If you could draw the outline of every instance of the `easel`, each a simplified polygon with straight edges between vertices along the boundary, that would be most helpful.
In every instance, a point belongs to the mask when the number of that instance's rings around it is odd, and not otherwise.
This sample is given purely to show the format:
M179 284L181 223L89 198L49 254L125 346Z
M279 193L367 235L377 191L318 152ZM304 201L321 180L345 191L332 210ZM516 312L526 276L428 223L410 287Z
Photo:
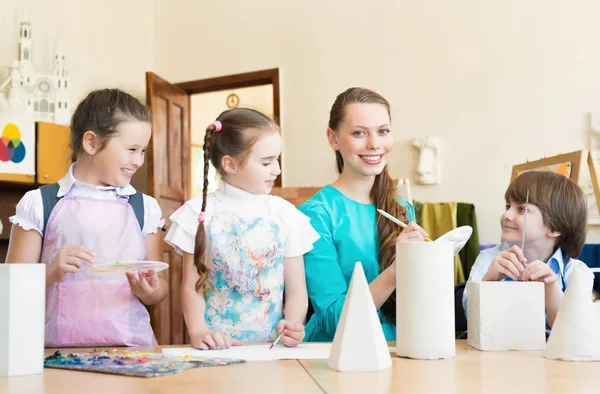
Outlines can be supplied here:
M558 155L524 163L513 166L512 170L511 181L515 179L521 172L536 170L545 171L553 171L569 177L583 189L585 176L582 170L586 164L589 169L597 207L600 215L600 188L598 176L600 172L597 165L597 160L594 151L582 150Z

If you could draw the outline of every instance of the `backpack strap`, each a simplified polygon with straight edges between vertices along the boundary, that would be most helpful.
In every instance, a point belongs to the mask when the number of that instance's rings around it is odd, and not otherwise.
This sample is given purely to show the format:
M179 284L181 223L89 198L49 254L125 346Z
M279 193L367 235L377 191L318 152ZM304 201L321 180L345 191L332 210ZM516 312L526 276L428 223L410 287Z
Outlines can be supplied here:
M138 191L134 194L129 196L128 202L131 206L134 212L140 227L143 231L144 225L144 210L143 193Z
M56 204L61 198L57 197L57 195L59 188L58 182L53 184L47 185L40 187L43 205L43 233L45 233L46 228L48 220L53 209Z
M57 195L59 188L58 182L53 184L47 185L40 187L43 205L44 225L43 230L45 231L49 217L55 206L62 197L58 197ZM129 197L128 202L131 205L141 230L143 229L144 223L144 211L143 194L139 191Z

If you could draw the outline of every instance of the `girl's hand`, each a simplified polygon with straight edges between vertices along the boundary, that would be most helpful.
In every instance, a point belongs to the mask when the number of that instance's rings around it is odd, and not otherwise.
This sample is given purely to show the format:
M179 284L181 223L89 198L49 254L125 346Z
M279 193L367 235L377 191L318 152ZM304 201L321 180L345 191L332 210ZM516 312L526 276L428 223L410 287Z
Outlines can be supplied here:
M150 296L160 288L160 284L159 279L157 273L153 270L146 272L138 272L138 277L132 272L126 272L126 276L128 280L131 287L133 293L139 298L143 301L146 297Z
M547 264L539 260L535 260L527 266L525 270L522 274L520 279L524 281L538 281L542 282L546 284L552 284L558 281L558 277Z
M396 243L401 242L409 242L424 241L424 238L428 236L427 232L420 227L419 225L414 222L410 222L407 227L403 229L401 233L396 240Z
M236 339L231 338L226 334L218 332L206 332L198 334L192 337L192 346L197 349L201 350L205 350L226 349L232 346L239 346L243 343Z
M305 335L304 325L300 323L290 323L284 319L281 319L277 325L277 329L278 335L283 334L281 337L280 342L284 344L287 347L293 347L302 342Z
M85 246L75 244L73 245L63 245L59 250L52 261L47 265L47 277L50 278L52 283L61 281L67 273L75 273L81 268L84 261L93 265L95 253Z
M506 277L509 277L514 280L518 280L525 271L525 265L527 262L520 247L515 245L506 250L499 253L495 256L487 272L482 279L485 281L499 281Z

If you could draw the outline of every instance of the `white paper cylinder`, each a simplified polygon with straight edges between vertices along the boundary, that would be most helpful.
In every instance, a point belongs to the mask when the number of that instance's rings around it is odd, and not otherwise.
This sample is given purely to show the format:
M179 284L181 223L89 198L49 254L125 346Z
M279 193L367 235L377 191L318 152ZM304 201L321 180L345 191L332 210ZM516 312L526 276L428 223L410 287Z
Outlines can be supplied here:
M13 376L35 374L43 372L45 318L46 264L36 263L38 264L0 264L0 376Z
M433 359L455 357L454 285L454 268L453 245L448 242L403 242L396 245L396 317L397 331L396 348L398 356L419 359Z

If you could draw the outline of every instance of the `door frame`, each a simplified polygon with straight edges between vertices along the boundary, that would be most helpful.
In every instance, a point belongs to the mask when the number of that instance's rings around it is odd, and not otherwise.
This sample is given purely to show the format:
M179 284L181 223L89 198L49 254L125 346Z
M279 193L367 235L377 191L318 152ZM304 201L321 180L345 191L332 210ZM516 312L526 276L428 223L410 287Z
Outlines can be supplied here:
M274 121L281 127L280 100L279 68L263 70L229 75L205 79L183 82L174 84L190 95L194 94L236 89L271 84L273 88L273 111ZM274 187L282 187L282 182L283 168L282 171L275 181ZM282 165L282 161L280 157L280 166Z

